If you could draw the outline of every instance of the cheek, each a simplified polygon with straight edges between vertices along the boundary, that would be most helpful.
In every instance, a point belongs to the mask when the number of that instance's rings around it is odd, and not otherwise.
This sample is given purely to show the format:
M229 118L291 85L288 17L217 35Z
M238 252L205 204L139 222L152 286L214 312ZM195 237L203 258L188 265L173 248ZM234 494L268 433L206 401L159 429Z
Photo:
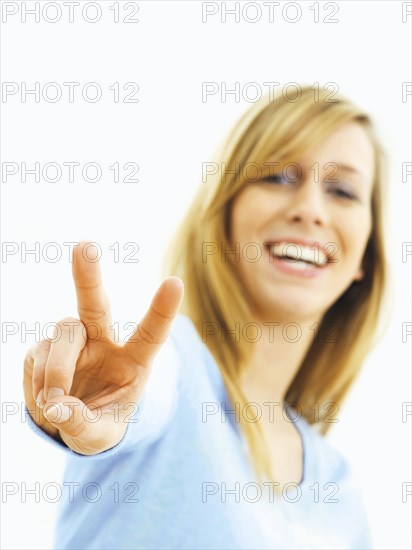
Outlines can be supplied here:
M246 188L234 201L232 207L231 221L232 235L232 240L250 240L250 238L259 228L274 216L274 206L267 194L261 190L254 188Z
M342 232L342 241L344 245L344 250L341 252L346 256L351 259L354 264L358 263L362 260L370 234L371 228L371 221L369 215L359 216L350 221L346 220L345 228Z
M231 229L232 241L240 241L244 240L253 228L253 213L256 209L256 205L252 198L250 201L247 193L243 193L242 196L237 199L232 208L231 223Z

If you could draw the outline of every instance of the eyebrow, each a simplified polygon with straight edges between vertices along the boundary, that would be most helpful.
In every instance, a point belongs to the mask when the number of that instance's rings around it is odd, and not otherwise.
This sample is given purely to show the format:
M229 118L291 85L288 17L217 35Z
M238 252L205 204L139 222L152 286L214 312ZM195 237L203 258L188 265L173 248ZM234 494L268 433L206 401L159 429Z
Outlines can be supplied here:
M336 163L338 166L340 171L340 169L342 169L346 171L354 173L361 176L364 176L364 174L352 166L344 163L340 163L338 162Z

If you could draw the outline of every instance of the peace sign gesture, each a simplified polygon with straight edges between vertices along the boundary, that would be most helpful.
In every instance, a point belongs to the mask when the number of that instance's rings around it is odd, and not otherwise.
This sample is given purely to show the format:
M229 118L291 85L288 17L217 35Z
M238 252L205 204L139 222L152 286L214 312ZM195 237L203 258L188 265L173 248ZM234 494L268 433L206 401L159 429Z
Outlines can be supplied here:
M183 298L183 282L177 277L167 277L156 292L147 312L127 342L122 345L114 344L111 328L112 322L109 301L102 284L99 262L90 262L84 251L92 245L87 240L74 247L72 269L77 298L78 319L68 317L57 323L59 337L43 340L29 349L24 360L24 391L26 404L34 421L51 436L62 439L70 448L82 454L95 454L115 446L123 437L127 427L126 416L130 416L130 408L124 406L137 401L142 394L150 373L153 360L166 340Z

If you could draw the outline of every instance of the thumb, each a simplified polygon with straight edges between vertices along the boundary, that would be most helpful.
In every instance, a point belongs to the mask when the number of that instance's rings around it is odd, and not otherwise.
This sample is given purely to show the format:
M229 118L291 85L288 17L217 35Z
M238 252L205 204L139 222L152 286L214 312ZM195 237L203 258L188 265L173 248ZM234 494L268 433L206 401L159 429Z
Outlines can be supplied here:
M120 441L124 434L121 432L123 422L116 425L113 421L111 428L119 428L117 429L108 429L109 417L103 414L100 407L90 408L78 398L71 396L59 396L47 402L43 410L43 414L49 423L57 428L62 439L71 449L82 454L95 454L112 447ZM110 412L113 420L113 411ZM124 433L127 424L124 424Z

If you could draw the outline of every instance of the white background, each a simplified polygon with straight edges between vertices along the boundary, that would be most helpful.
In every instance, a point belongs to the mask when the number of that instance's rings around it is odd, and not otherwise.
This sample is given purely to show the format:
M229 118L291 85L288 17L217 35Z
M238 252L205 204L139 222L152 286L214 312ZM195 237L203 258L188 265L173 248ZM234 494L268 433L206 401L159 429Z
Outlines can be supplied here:
M63 178L57 183L35 182L32 175L23 184L19 174L2 181L1 233L3 243L16 243L18 254L2 258L2 402L23 403L22 374L24 353L36 340L35 335L22 335L22 322L30 328L77 314L68 250L62 243L90 239L101 244L104 282L111 301L113 318L120 323L139 321L160 281L159 266L169 238L201 182L202 162L208 162L229 128L250 104L241 97L238 103L231 94L223 102L220 93L202 102L202 82L214 82L232 89L237 81L241 84L270 82L312 84L337 83L339 90L371 113L390 158L389 251L393 277L392 315L385 336L370 355L329 439L350 459L362 489L376 548L411 548L411 499L402 503L402 483L411 482L411 417L402 423L402 403L411 402L410 342L402 343L402 323L410 322L410 260L402 262L402 242L411 242L411 178L402 182L402 163L410 162L410 135L411 97L402 102L402 82L411 82L411 19L402 22L402 2L338 2L337 24L322 22L331 9L319 2L320 22L314 23L313 2L300 2L301 19L293 24L282 18L283 1L275 10L275 20L270 22L268 8L261 3L262 17L254 23L228 15L226 23L222 19L225 3L211 3L219 11L202 23L202 1L139 1L138 23L122 23L125 14L133 11L119 3L120 23L113 23L113 2L100 1L102 16L98 23L87 23L78 8L71 24L65 7L60 22L48 23L41 14L39 24L30 15L22 22L23 2L16 2L19 12L1 23L1 81L27 84L27 88L53 81L60 83L64 97L55 104L30 96L22 103L20 93L2 99L2 162L28 163L98 162L103 168L102 180L91 184L78 175L72 184ZM65 456L34 436L18 415L2 416L2 483L60 482ZM2 548L50 548L56 505L29 497L23 504L20 491L2 505ZM60 243L64 257L56 263L21 255L22 247L33 248L37 241L42 251L47 242ZM107 168L115 163L136 162L139 166L138 183L113 183L113 172ZM122 261L126 252L121 249L126 242L137 242L139 263L114 262L111 246L119 242ZM104 91L101 102L89 103L82 98L80 88L87 82L98 82ZM124 103L123 83L138 82L138 103ZM71 104L63 82L81 82ZM109 87L119 81L122 99L117 104ZM17 323L18 334L6 336L10 323ZM256 11L250 7L245 18L254 19ZM294 18L296 12L291 7L287 17ZM52 7L45 17L55 18Z

